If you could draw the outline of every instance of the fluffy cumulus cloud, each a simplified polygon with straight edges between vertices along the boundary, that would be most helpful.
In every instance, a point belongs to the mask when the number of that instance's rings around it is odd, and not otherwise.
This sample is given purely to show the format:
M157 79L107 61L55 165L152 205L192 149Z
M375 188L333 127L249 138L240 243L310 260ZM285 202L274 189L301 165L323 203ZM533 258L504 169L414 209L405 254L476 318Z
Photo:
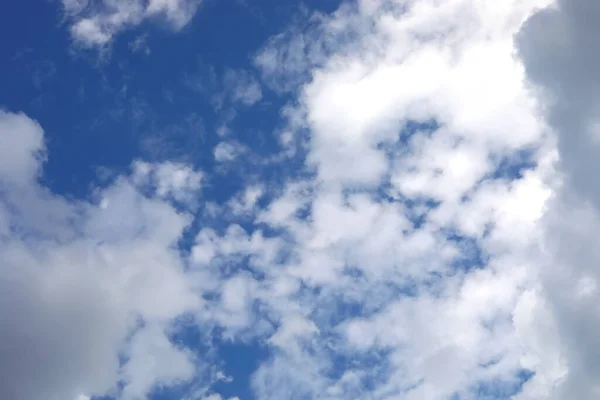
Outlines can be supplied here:
M287 233L277 245L283 261L275 272L262 262L266 254L253 248L258 233L249 234L242 251L257 257L252 267L270 277L259 284L267 287L268 297L257 290L256 299L272 307L275 327L270 340L281 350L253 376L258 398L302 398L435 399L493 397L507 398L521 391L522 383L543 366L535 360L536 340L529 337L537 281L536 268L542 256L539 244L544 236L539 222L552 189L549 183L555 160L553 142L516 52L513 37L535 10L548 4L543 1L364 2L340 7L333 15L315 15L304 25L275 38L255 57L265 79L276 89L285 90L291 80L299 101L286 110L290 131L300 135L308 131L305 168L312 178L287 184L282 194L257 216L260 222ZM272 295L283 289L285 301Z
M0 111L0 136L4 145L0 151L0 244L2 274L0 278L0 315L3 322L0 332L0 349L3 373L0 382L0 397L18 400L47 399L58 400L83 398L87 395L119 393L122 399L143 399L155 385L167 385L190 379L196 372L195 354L172 343L168 336L176 317L199 309L201 300L184 273L184 266L174 244L191 220L189 213L176 210L162 195L168 192L174 195L197 185L193 179L182 180L172 165L157 165L153 170L159 183L156 193L143 194L137 182L139 164L134 175L117 178L113 184L96 192L93 201L69 201L53 194L39 184L38 179L45 156L43 129L26 115ZM186 171L186 178L194 174Z
M595 178L600 122L600 65L595 40L600 8L593 0L363 0L344 4L331 14L305 12L299 22L267 42L254 57L262 82L245 72L228 70L223 77L227 102L250 106L260 101L266 86L292 100L280 112L280 150L263 163L252 163L253 146L236 141L234 130L212 149L217 171L202 172L184 163L133 161L130 171L95 191L90 199L73 201L54 194L39 182L46 155L43 128L23 114L0 111L0 318L0 370L0 397L18 400L65 400L106 394L124 400L147 399L154 389L189 384L203 388L190 398L225 400L209 386L225 375L208 371L215 360L175 339L183 319L216 340L263 343L268 353L250 377L254 399L392 400L495 399L597 399L600 393L596 332L600 326L596 235L600 221L600 190ZM63 1L77 39L91 45L107 43L119 31L156 15L178 28L186 24L199 3L188 1ZM219 203L204 196L203 187L224 164L247 180L241 190ZM276 172L250 174L258 165Z
M136 26L148 19L156 19L164 21L175 30L179 30L189 23L200 5L201 0L77 0L61 0L66 17L70 25L70 30L74 40L80 44L87 47L102 46L108 44L119 32Z

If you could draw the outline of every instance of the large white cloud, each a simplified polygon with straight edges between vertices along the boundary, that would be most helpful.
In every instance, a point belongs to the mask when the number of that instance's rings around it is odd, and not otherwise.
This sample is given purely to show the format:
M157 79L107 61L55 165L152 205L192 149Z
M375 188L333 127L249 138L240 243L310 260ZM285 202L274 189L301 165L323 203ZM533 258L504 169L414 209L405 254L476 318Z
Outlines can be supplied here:
M144 196L136 184L137 180L121 177L108 187L97 192L94 203L68 201L49 192L38 183L45 148L42 128L27 116L1 111L0 116L0 135L3 145L0 150L0 295L0 348L1 360L0 397L21 400L49 399L54 400L74 399L80 395L117 394L118 383L123 384L122 399L143 399L155 385L167 385L192 378L196 370L195 356L170 342L168 332L176 317L184 313L193 312L201 306L201 299L193 290L183 271L183 263L174 245L190 221L190 216L177 211L170 203L161 198L165 188L178 199L177 191L197 189L196 181L182 180L178 174L160 173L174 169L170 164L156 167L159 194Z
M532 313L542 234L539 222L552 189L547 182L553 171L554 145L535 99L527 86L525 72L515 54L513 36L532 13L547 1L466 1L369 2L343 6L331 16L316 15L303 30L297 27L271 40L255 60L270 85L280 91L295 88L299 101L285 110L289 132L308 134L306 167L315 177L287 183L282 192L256 219L282 234L275 237L257 231L245 233L234 227L221 237L207 230L200 233L196 252L198 265L225 265L250 255L250 268L258 277L247 303L258 303L275 330L269 341L281 349L255 373L254 385L258 398L394 398L441 399L459 395L470 399L480 393L504 392L506 396L518 391L525 372L543 368L535 360L536 346L528 335L535 320ZM376 355L380 369L366 362ZM520 170L523 156L531 166ZM269 335L269 331L259 330L257 335Z

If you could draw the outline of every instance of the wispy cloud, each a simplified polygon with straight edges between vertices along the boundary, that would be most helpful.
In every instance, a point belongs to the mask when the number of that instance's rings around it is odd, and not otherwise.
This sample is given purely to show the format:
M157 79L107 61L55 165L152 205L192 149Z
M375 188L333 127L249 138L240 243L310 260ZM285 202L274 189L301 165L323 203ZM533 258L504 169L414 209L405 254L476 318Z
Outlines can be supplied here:
M86 47L104 46L110 43L121 31L135 27L148 19L164 20L172 29L179 30L188 24L201 4L201 0L156 0L144 1L140 0L128 1L119 0L115 1L104 0L97 2L89 2L85 0L61 0L67 20L69 21L71 34L76 43Z

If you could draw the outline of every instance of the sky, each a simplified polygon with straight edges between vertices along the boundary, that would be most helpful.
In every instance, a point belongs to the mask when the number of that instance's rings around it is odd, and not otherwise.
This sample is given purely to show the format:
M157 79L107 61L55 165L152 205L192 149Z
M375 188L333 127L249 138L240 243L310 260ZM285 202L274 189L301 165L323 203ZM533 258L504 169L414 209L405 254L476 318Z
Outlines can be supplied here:
M599 291L600 180L600 59L598 47L600 4L593 0L151 0L22 0L3 3L0 14L0 398L14 400L592 400L600 398Z

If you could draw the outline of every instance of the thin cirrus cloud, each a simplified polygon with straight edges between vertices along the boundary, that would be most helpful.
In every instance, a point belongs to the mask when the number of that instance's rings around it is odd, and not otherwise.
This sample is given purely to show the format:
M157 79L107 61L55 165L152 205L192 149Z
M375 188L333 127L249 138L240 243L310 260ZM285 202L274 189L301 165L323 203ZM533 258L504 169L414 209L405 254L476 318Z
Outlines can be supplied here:
M305 20L267 41L252 59L262 82L247 71L228 69L223 78L230 105L251 106L264 98L263 86L291 98L278 116L279 147L266 163L252 162L253 145L233 126L211 151L213 160L249 180L225 201L208 198L204 186L222 184L217 170L202 170L181 162L132 160L131 167L85 200L68 199L53 193L38 180L48 157L42 126L24 114L0 111L0 235L3 273L0 277L1 356L0 398L64 400L108 396L126 400L152 399L155 388L191 387L189 399L379 399L596 399L599 390L595 333L600 325L596 309L598 272L595 239L600 218L595 176L598 120L595 33L600 8L591 1L533 0L363 1L343 4L331 14L305 12ZM181 28L196 9L198 2L172 1L83 3L63 0L75 37L91 45L105 44L121 31L157 14ZM215 353L176 339L184 320L209 342L261 344L268 352L248 378L252 394L221 395L211 385L229 375Z

